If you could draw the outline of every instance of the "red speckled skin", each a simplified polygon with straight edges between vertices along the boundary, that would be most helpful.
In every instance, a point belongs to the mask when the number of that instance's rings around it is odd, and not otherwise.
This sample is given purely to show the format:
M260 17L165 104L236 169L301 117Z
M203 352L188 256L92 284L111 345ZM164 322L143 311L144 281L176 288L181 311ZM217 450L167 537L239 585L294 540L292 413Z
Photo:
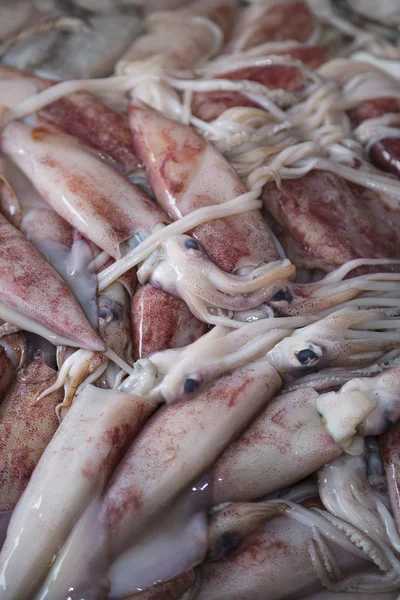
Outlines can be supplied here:
M392 511L396 521L398 529L400 528L400 423L396 423L386 434L379 436L381 454L384 465Z
M41 360L35 360L18 375L13 387L0 406L0 511L12 510L15 506L28 483L31 475L42 454L55 432L59 424L55 411L56 406L63 401L63 390L57 390L41 400L37 401L38 396L56 381L57 373Z
M11 361L8 357L4 348L0 346L0 400L4 397L11 385L13 381L15 373L15 369Z
M133 354L134 360L148 356L150 353L166 349L183 347L191 343L203 335L208 326L194 317L183 300L174 297L160 289L155 288L148 284L138 288L132 300L131 307L131 317L133 344Z
M43 197L57 213L89 239L116 259L121 257L120 244L139 231L151 231L156 224L168 221L167 216L143 191L132 183L111 166L94 155L86 145L72 136L44 127L31 127L22 123L12 122L3 130L1 138L1 148L9 157L27 176Z
M265 496L274 491L293 484L302 479L340 455L342 451L322 424L315 405L318 395L312 387L278 396L265 408L263 412L245 432L227 448L217 461L214 467L213 503L247 501Z
M295 92L303 89L304 83L302 75L298 68L294 66L278 65L247 67L215 75L215 77L233 80L248 80L260 83L271 89L281 88L289 92ZM224 92L217 91L213 92L197 92L193 93L192 110L194 115L206 121L210 121L220 116L225 110L235 107L258 107L258 104L239 92ZM317 68L326 61L326 53L324 48L318 47L301 47L273 53L279 55L288 55L294 58L301 60L310 67Z
M310 554L310 546L312 538L312 529L285 516L281 516L268 522L258 533L248 539L238 552L224 560L213 563L205 563L199 568L200 588L195 600L293 600L320 590L322 585L316 573ZM335 561L344 575L354 572L359 568L366 568L367 563L345 551L340 547L329 541L328 546L333 555Z
M135 151L146 166L148 178L159 203L174 221L198 208L228 201L245 192L246 188L236 173L222 155L193 128L167 118L157 111L145 105L131 104L129 111ZM222 269L231 272L242 266L255 266L261 263L277 259L277 254L263 219L259 211L252 211L232 217L211 221L194 229L193 234L202 244L210 258Z
M111 544L114 552L119 553L131 541L133 536L144 530L160 511L171 502L211 465L219 454L237 435L240 430L252 419L281 385L280 377L267 361L263 360L245 366L217 380L194 400L161 408L154 416L133 443L114 475L105 498L105 510L111 535Z
M385 209L378 196L374 192L349 183L332 173L318 170L314 170L302 178L282 181L282 190L278 189L275 183L269 183L264 189L262 198L265 207L283 229L276 228L276 232L285 246L288 256L297 267L316 269L330 271L338 267L348 260L366 257L370 258L393 257L398 254L399 230L394 214Z
M13 227L0 213L0 300L24 314L29 316L58 334L71 338L79 347L102 351L105 347L88 322L82 310L65 283L20 231Z
M144 592L124 598L123 600L179 600L184 592L190 588L195 582L195 575L194 571L189 571L170 581L164 582L149 589Z
M139 162L133 151L131 135L127 116L114 110L103 103L97 97L85 92L76 92L58 100L43 108L39 113L60 126L69 133L82 139L92 145L103 153L107 154L123 167L126 172L138 167ZM36 84L39 90L49 87L57 82L41 78L28 73L7 67L0 66L0 80L15 79L28 79Z
M73 231L71 226L51 208L40 207L30 209L27 214L23 216L23 218L20 229L29 240L33 243L45 241L58 243L70 248L73 242Z
M83 386L41 457L26 489L15 509L10 524L7 538L0 557L1 587L2 598L12 600L19 598L28 600L46 575L56 552L62 547L71 530L87 506L103 489L111 474L134 438L155 407L144 399L134 395L111 390L100 389L87 384ZM39 504L41 510L33 510ZM14 545L17 538L21 544ZM62 594L51 597L60 598Z
M232 51L237 48L237 42L245 33L245 38L240 44L240 50L248 49L268 41L274 41L295 40L301 42L305 42L310 36L314 27L314 19L305 2L278 2L272 6L269 4L264 7L252 6L242 10L237 20L227 47L227 51Z

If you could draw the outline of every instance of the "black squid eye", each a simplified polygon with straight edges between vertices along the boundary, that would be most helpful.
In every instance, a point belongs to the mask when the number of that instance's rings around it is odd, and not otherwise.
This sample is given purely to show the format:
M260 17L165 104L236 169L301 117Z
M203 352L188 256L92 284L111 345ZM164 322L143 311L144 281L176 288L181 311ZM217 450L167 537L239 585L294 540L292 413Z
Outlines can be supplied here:
M304 350L300 350L297 354L296 357L300 364L305 365L305 366L310 364L313 360L318 359L318 356L313 350L309 349L302 349Z
M283 288L273 295L268 302L272 303L277 302L287 302L289 305L293 300L293 296L289 288Z
M197 250L199 249L199 245L197 241L192 238L188 238L184 243L184 245L186 249L192 249Z
M186 394L190 394L197 390L199 388L200 384L199 382L193 379L189 378L188 377L185 381L184 386L184 393Z

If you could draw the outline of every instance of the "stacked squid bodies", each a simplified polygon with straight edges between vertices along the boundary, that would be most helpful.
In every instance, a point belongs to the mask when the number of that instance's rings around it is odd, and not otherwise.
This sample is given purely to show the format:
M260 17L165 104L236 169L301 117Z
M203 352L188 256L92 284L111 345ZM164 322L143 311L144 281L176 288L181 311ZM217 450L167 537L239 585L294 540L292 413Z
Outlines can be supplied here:
M87 83L72 89L39 76L54 73L35 66L33 74L0 65L3 125L0 138L0 525L0 597L6 600L61 600L65 598L144 600L273 600L297 598L396 598L400 589L400 486L399 239L399 83L375 69L346 59L330 60L318 40L317 18L302 1L240 8L233 1L201 2L148 16L143 33L110 59L122 80L143 63L157 69L157 78L132 78L128 105L121 87L118 109L89 92Z

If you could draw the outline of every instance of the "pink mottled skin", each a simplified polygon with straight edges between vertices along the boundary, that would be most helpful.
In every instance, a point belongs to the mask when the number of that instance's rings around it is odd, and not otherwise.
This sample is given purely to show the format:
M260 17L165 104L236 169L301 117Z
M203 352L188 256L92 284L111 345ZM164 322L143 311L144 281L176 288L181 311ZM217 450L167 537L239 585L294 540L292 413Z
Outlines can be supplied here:
M8 156L27 176L43 197L57 213L85 236L116 259L120 258L121 254L120 244L139 231L151 231L155 225L168 220L164 212L137 187L131 183L116 170L96 156L78 139L66 134L60 134L44 127L31 127L22 123L12 122L3 130L1 138L1 148Z
M397 423L386 433L379 438L380 442L380 449L385 471L392 511L396 521L397 527L400 528L400 423Z
M133 343L133 354L134 360L145 357L153 352L166 349L183 347L193 342L205 333L207 325L194 317L183 300L174 297L160 289L155 288L147 284L138 288L132 300L131 307L131 320Z
M126 172L133 170L138 166L139 162L133 150L128 118L125 114L115 111L96 97L86 92L76 92L51 103L40 111L39 115L51 120L69 133L82 139L103 153L108 155L123 167ZM38 92L58 82L38 77L28 73L7 67L0 66L0 81L15 80L29 80L37 86Z
M146 60L157 56L164 66L171 69L191 69L204 59L205 55L209 56L211 46L216 48L214 31L209 27L214 23L218 26L225 37L230 33L234 17L238 11L237 0L196 0L183 8L172 12L155 12L145 20L145 33L136 39L117 65L117 73L120 66L128 65L132 62Z
M198 208L226 202L247 191L237 174L221 154L193 128L167 118L157 111L142 104L131 104L129 110L130 120L135 150L137 154L146 166L147 175L159 203L172 219L176 220ZM262 263L277 259L277 254L267 228L259 211L251 211L243 214L209 222L194 229L192 233L202 244L211 260L225 271L232 272L243 266L257 266Z
M114 554L122 552L136 534L144 530L156 516L211 465L220 453L254 417L273 395L281 384L279 376L265 359L250 364L222 377L211 385L195 399L189 402L166 406L158 411L132 445L114 475L105 496L104 509L111 534L111 546Z
M21 226L21 230L25 235L33 244L44 241L58 243L68 248L72 247L73 239L73 230L71 226L51 208L43 207L35 207L25 213L22 220Z
M86 319L82 310L65 283L20 231L13 227L0 213L0 300L23 314L28 316L58 334L70 338L71 342L82 348L103 351L104 345Z
M38 396L56 381L57 373L41 360L35 360L19 373L13 387L0 405L0 511L13 510L28 483L31 475L43 452L53 436L59 424L55 411L56 406L63 401L63 390L58 390L38 401Z
M0 585L1 595L4 600L30 600L48 571L56 553L61 548L69 533L87 506L104 488L109 478L134 438L155 407L144 399L134 395L111 390L100 389L86 384L81 389L68 412L44 451L21 498L13 512L5 544L0 555Z
M314 568L310 552L312 541L312 529L285 516L281 516L266 523L262 529L248 539L238 551L226 559L212 563L204 563L199 569L200 589L195 600L280 600L290 600L322 590L322 585ZM353 572L362 565L369 565L329 541L328 546L334 557L335 561L344 575Z
M278 65L244 67L231 71L215 74L213 77L232 80L248 80L260 83L271 89L281 88L289 92L297 92L304 88L304 82L301 72L296 66L282 65ZM192 110L194 115L205 121L210 121L220 116L225 110L235 107L259 107L256 101L250 99L245 95L238 92L220 91L213 91L209 92L197 92L193 93ZM317 68L326 61L326 53L324 48L317 46L315 47L300 47L276 52L277 55L287 55L300 60L312 68Z
M347 182L336 175L327 171L313 170L302 178L282 181L281 190L273 182L264 187L263 196L264 206L274 218L273 228L285 247L288 256L297 267L330 271L340 266L346 261L358 258L379 258L394 257L398 254L399 230L394 214L385 209L378 196L374 192Z
M277 2L273 5L269 4L262 6L251 6L242 10L237 20L226 48L228 52L248 49L268 41L275 41L294 40L305 43L312 33L315 25L313 17L305 2Z
M325 428L322 423L316 407L317 392L311 387L277 396L242 435L228 447L215 463L214 469L213 504L229 501L244 501L265 496L272 492L290 485L300 480L340 455L342 451Z

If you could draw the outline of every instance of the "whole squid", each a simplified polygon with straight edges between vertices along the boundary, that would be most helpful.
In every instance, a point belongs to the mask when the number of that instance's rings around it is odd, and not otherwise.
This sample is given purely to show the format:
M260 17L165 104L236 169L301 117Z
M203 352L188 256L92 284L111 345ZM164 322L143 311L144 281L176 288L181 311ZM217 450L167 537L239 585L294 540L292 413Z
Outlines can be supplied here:
M100 506L90 506L71 534L48 577L40 598L58 598L70 587L79 590L88 576L80 569L76 570L75 560L78 555L85 556L84 564L97 564L100 547L110 547L110 559L114 560L132 544L138 537L187 487L209 468L222 449L230 443L245 422L249 422L280 386L280 378L265 360L259 360L226 375L207 388L197 399L163 408L157 412L131 446L109 484ZM87 543L86 530L95 528L101 544L97 549ZM103 591L103 581L99 585Z
M89 324L83 312L65 283L27 239L0 214L0 239L1 243L0 272L1 289L0 296L0 315L2 319L45 337L54 343L60 343L92 350L105 351L104 344Z
M137 396L110 390L103 390L86 384L80 391L60 426L43 453L26 489L13 513L8 529L6 541L0 554L1 592L4 599L30 598L45 576L59 547L63 545L71 529L87 506L104 488L111 474L134 437L155 406Z

